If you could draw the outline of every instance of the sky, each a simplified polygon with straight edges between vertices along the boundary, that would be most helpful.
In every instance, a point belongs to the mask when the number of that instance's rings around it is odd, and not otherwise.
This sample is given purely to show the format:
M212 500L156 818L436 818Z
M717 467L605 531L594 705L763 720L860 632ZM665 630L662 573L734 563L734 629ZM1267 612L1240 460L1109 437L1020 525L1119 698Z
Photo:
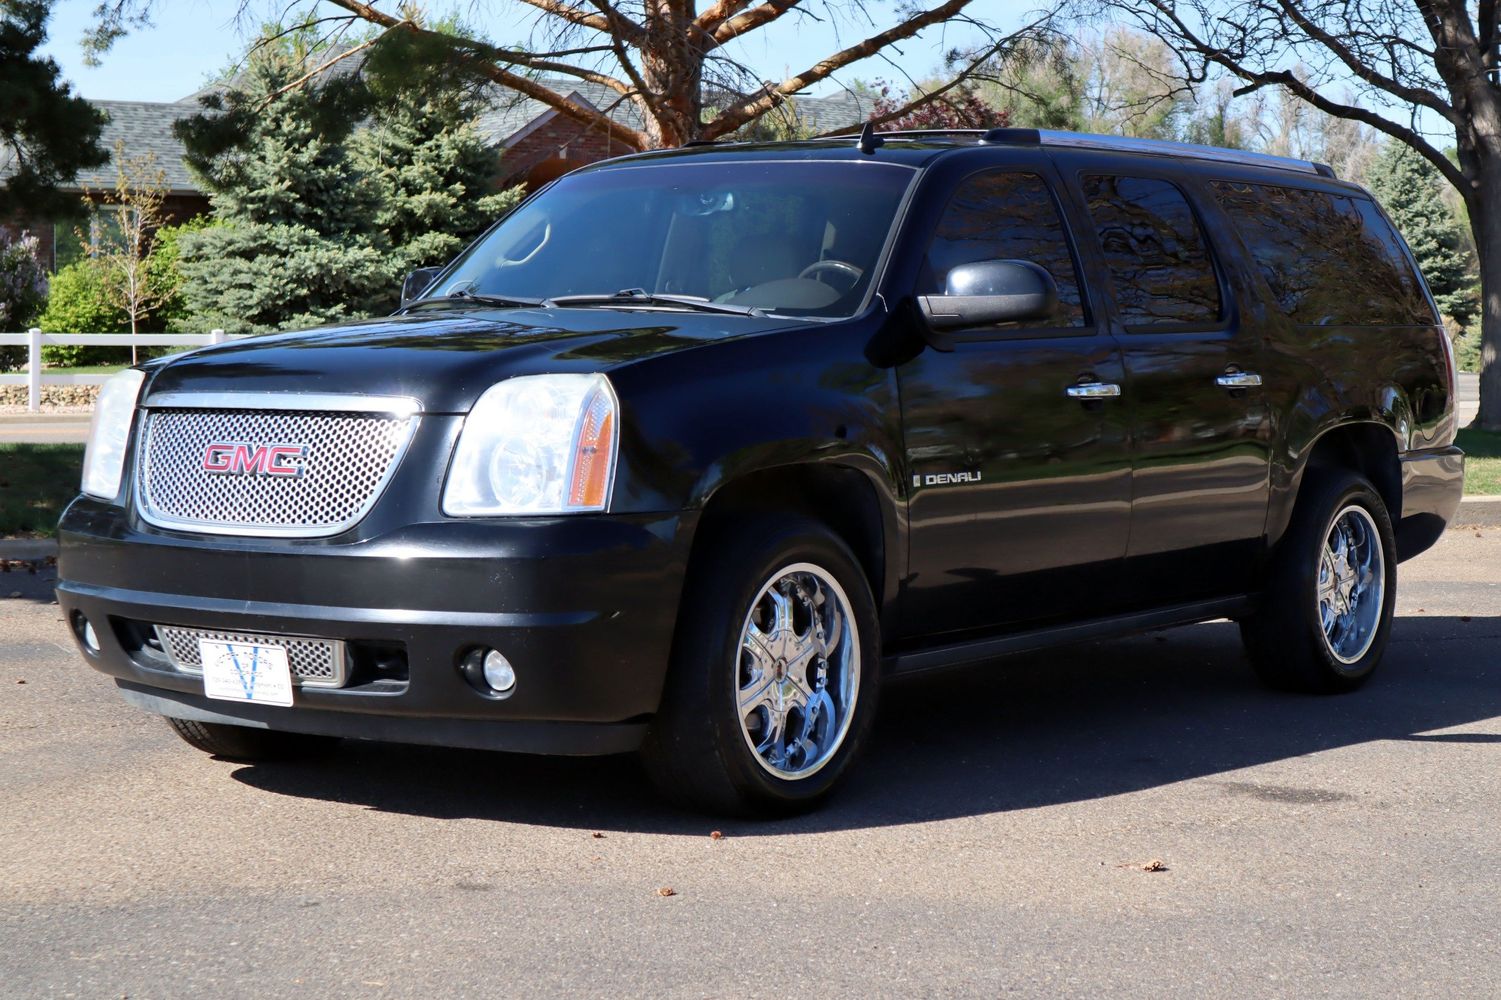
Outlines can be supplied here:
M249 21L236 21L240 4L231 0L157 0L152 26L138 30L117 43L98 68L85 66L79 41L99 0L60 0L54 6L45 52L57 61L77 92L89 99L175 101L193 93L234 60L262 15L269 17L278 5L251 1ZM781 79L874 32L867 22L836 16L818 22L804 19L794 24L791 18L748 35L736 56L765 79ZM976 36L963 28L935 29L904 45L896 57L900 70L875 58L851 67L845 77L899 81L902 70L917 78L940 68L945 50L974 41ZM516 16L529 8L504 0L487 3L448 1L428 4L429 11L457 10L466 20L487 30L498 41L522 41L526 36L530 20ZM1030 4L1007 0L980 0L971 7L976 16L1002 24L1017 23ZM877 19L877 32L895 23L893 0L872 0L868 5ZM811 94L828 93L833 87L813 87Z

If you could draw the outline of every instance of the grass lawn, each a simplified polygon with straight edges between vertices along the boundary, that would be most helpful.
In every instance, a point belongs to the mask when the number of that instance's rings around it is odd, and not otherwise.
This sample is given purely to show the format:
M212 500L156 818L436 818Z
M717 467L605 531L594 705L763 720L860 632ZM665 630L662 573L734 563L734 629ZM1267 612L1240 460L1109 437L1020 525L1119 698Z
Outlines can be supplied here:
M0 537L52 537L55 533L56 523L64 507L78 493L84 446L80 444L24 444L0 443Z
M114 365L98 365L67 367L44 367L44 374L74 375L93 374L113 374L130 366L126 364L118 364Z
M1501 495L1501 433L1471 429L1463 429L1458 432L1457 443L1466 453L1465 495Z

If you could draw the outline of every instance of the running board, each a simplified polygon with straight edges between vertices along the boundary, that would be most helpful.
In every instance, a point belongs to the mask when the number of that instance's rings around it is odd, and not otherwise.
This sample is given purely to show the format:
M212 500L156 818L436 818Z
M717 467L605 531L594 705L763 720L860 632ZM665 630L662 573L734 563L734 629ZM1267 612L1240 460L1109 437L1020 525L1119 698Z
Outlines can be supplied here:
M888 655L883 662L886 676L909 675L938 671L1012 654L1069 644L1122 636L1147 630L1185 625L1244 614L1251 608L1251 601L1247 596L1173 606L1162 609L957 643Z

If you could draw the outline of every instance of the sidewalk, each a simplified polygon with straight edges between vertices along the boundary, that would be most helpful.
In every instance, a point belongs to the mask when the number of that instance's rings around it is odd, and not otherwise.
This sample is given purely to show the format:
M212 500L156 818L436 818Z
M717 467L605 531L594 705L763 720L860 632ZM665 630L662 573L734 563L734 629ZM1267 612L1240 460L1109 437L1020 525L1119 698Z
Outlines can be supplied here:
M91 417L87 412L48 414L0 414L0 443L31 443L35 444L56 443L84 443L87 438Z

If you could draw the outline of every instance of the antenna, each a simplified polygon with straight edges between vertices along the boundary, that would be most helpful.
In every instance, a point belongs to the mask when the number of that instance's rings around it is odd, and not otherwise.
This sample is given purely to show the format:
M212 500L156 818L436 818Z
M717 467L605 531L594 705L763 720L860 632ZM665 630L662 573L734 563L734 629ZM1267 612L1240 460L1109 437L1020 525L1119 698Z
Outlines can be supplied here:
M867 121L863 126L857 142L857 148L864 154L873 154L877 148L885 144L884 139L877 135L871 122Z

